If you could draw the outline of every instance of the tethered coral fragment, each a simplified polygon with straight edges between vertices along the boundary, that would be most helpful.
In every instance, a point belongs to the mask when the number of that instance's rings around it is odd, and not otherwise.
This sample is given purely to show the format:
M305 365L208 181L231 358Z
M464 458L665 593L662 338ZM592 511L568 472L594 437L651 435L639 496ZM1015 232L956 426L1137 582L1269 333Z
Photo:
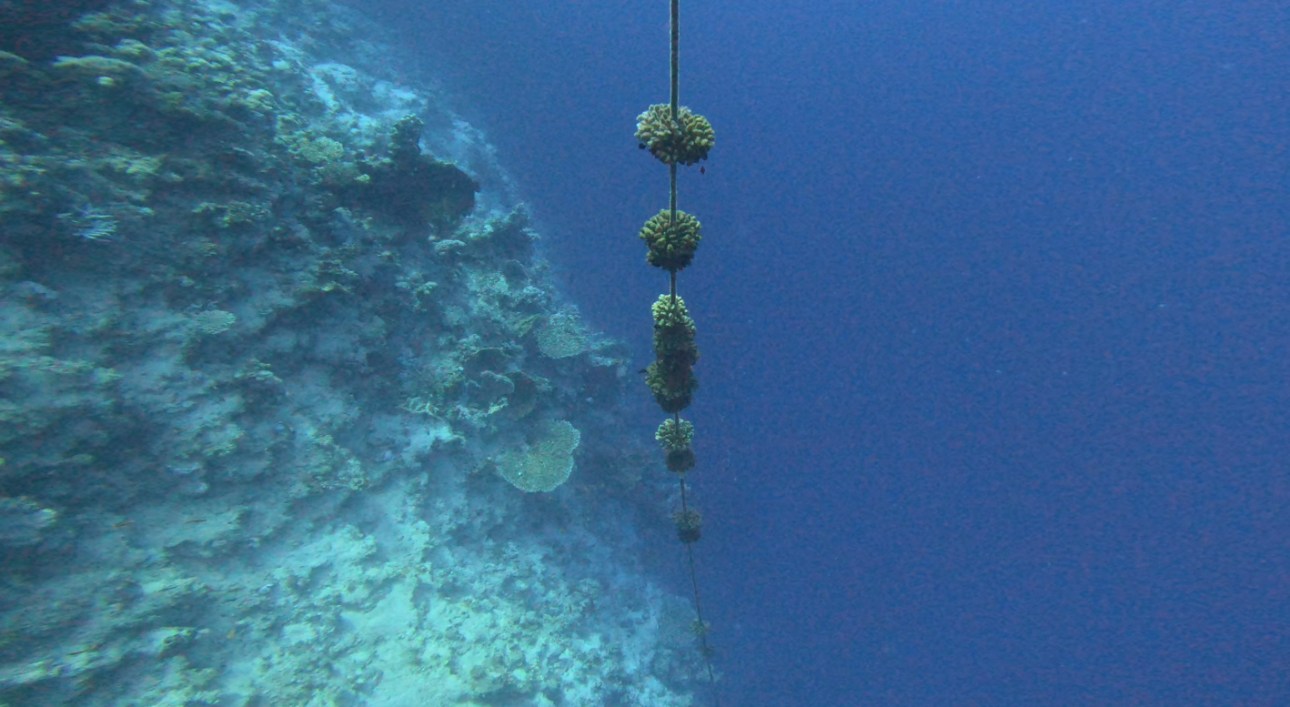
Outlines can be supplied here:
M673 519L677 529L678 537L682 543L691 544L698 541L701 537L702 516L697 510L690 509L686 510L679 510L673 513Z
M667 451L677 451L687 448L692 442L694 434L694 425L686 420L679 420L667 419L661 424L656 432L656 439Z
M701 654L705 660L709 681L716 682L702 614L692 546L701 536L701 516L688 506L685 473L694 467L695 457L689 442L694 428L677 414L689 404L698 384L692 369L700 354L695 344L695 327L677 293L677 273L691 263L701 237L699 220L678 209L678 165L692 165L706 158L716 139L708 120L679 105L680 1L670 0L671 40L670 103L651 106L638 117L636 136L642 149L647 149L670 169L670 204L647 222L638 235L649 244L648 263L669 272L670 292L654 304L654 346L657 360L646 368L646 381L662 409L674 417L660 426L656 437L666 451L668 469L679 473L681 508L673 514L679 538L686 546L694 592L694 603Z
M695 455L690 445L693 438L694 429L693 424L685 420L669 420L664 421L659 427L656 433L656 438L666 451L666 464L668 469L673 472L683 474L694 468L696 461Z
M694 342L695 326L681 298L670 295L661 295L652 308L654 320L654 344L657 360L646 368L647 382L661 408L668 413L676 413L688 406L699 384L692 370L699 357L699 352Z
M696 456L692 449L687 447L686 449L668 451L666 457L666 465L669 470L676 473L683 474L694 468L696 464Z
M667 360L659 360L650 364L646 370L646 381L662 410L670 414L677 413L689 406L693 394L698 388L698 381L689 365L678 365Z
M666 164L692 165L707 158L708 151L715 145L715 133L708 120L685 107L679 107L676 120L672 120L671 105L657 104L649 107L647 111L638 116L636 137L643 149L648 149L657 159Z
M695 338L697 331L694 320L688 316L688 311L682 298L665 294L660 296L652 307L652 313L654 320L654 335L653 340L656 357L661 358L683 355L692 363L697 362L699 355L695 342Z
M676 214L676 222L672 223L670 211L665 209L648 220L639 233L639 237L646 242L649 248L647 260L651 265L673 272L681 271L691 263L698 245L702 239L700 222L693 216L678 210Z

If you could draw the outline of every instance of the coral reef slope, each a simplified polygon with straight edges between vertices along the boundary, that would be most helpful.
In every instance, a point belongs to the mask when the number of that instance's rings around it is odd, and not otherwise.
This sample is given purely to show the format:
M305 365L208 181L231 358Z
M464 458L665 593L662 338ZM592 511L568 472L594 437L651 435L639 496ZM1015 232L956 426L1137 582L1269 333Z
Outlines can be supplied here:
M402 79L379 32L349 10L310 0L271 3L160 0L76 5L41 26L41 46L0 51L0 492L0 704L50 707L128 705L691 705L695 671L684 603L660 587L640 563L644 510L662 506L666 489L644 477L649 451L638 447L622 410L629 365L623 345L586 329L575 308L555 291L535 233L491 145L437 94Z

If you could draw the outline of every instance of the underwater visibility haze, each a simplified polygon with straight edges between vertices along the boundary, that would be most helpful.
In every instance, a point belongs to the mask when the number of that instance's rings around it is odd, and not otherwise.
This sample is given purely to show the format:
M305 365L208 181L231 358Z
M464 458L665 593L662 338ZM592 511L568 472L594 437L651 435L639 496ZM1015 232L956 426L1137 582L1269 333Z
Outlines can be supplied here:
M676 280L689 314L666 308L669 278L637 233L670 202L668 170L637 117L669 99L669 2L349 0L0 0L0 706L580 706L1284 705L1290 703L1290 96L1290 9L1273 2L680 2L679 104L711 120L716 145L676 167L677 207L702 221L702 240ZM694 468L677 479L691 443L674 413L693 423Z

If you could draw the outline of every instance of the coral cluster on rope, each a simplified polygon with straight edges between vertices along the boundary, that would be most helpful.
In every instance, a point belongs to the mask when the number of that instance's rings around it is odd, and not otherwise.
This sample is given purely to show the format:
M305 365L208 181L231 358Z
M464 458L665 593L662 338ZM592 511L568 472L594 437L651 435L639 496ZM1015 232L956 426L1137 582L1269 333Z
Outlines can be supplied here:
M708 643L694 566L693 544L701 538L702 515L689 504L685 475L696 467L696 457L692 447L695 425L679 416L690 405L699 385L693 369L700 356L696 343L697 328L682 298L677 293L677 273L691 264L702 238L700 220L677 208L677 166L690 166L706 159L716 140L709 120L679 104L679 0L671 0L671 103L652 105L638 117L636 135L640 147L670 168L670 203L645 223L638 235L647 244L647 263L669 273L669 290L652 305L655 361L646 368L646 382L660 408L671 417L659 426L655 436L666 454L666 467L679 476L681 506L672 515L679 540L685 545L694 592L696 619L696 634L710 680L714 677L711 661L713 652Z
M638 117L636 137L641 149L648 149L656 158L667 164L680 164L689 166L707 158L707 153L715 145L715 135L711 125L703 116L695 114L688 108L680 106L674 115L670 105L661 104L652 106Z

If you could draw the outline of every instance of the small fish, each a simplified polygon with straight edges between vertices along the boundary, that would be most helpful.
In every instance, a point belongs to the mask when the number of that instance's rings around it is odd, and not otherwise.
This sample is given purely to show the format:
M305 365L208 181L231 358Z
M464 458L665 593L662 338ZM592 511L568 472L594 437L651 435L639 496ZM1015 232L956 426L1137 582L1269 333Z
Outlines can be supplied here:
M699 172L702 175L706 174L706 170L705 166L701 166Z
M124 520L119 522L115 523L111 526L114 529L120 529L134 524L134 520Z
M206 522L206 520L204 519L191 519L187 521L186 520L186 524L198 524Z

